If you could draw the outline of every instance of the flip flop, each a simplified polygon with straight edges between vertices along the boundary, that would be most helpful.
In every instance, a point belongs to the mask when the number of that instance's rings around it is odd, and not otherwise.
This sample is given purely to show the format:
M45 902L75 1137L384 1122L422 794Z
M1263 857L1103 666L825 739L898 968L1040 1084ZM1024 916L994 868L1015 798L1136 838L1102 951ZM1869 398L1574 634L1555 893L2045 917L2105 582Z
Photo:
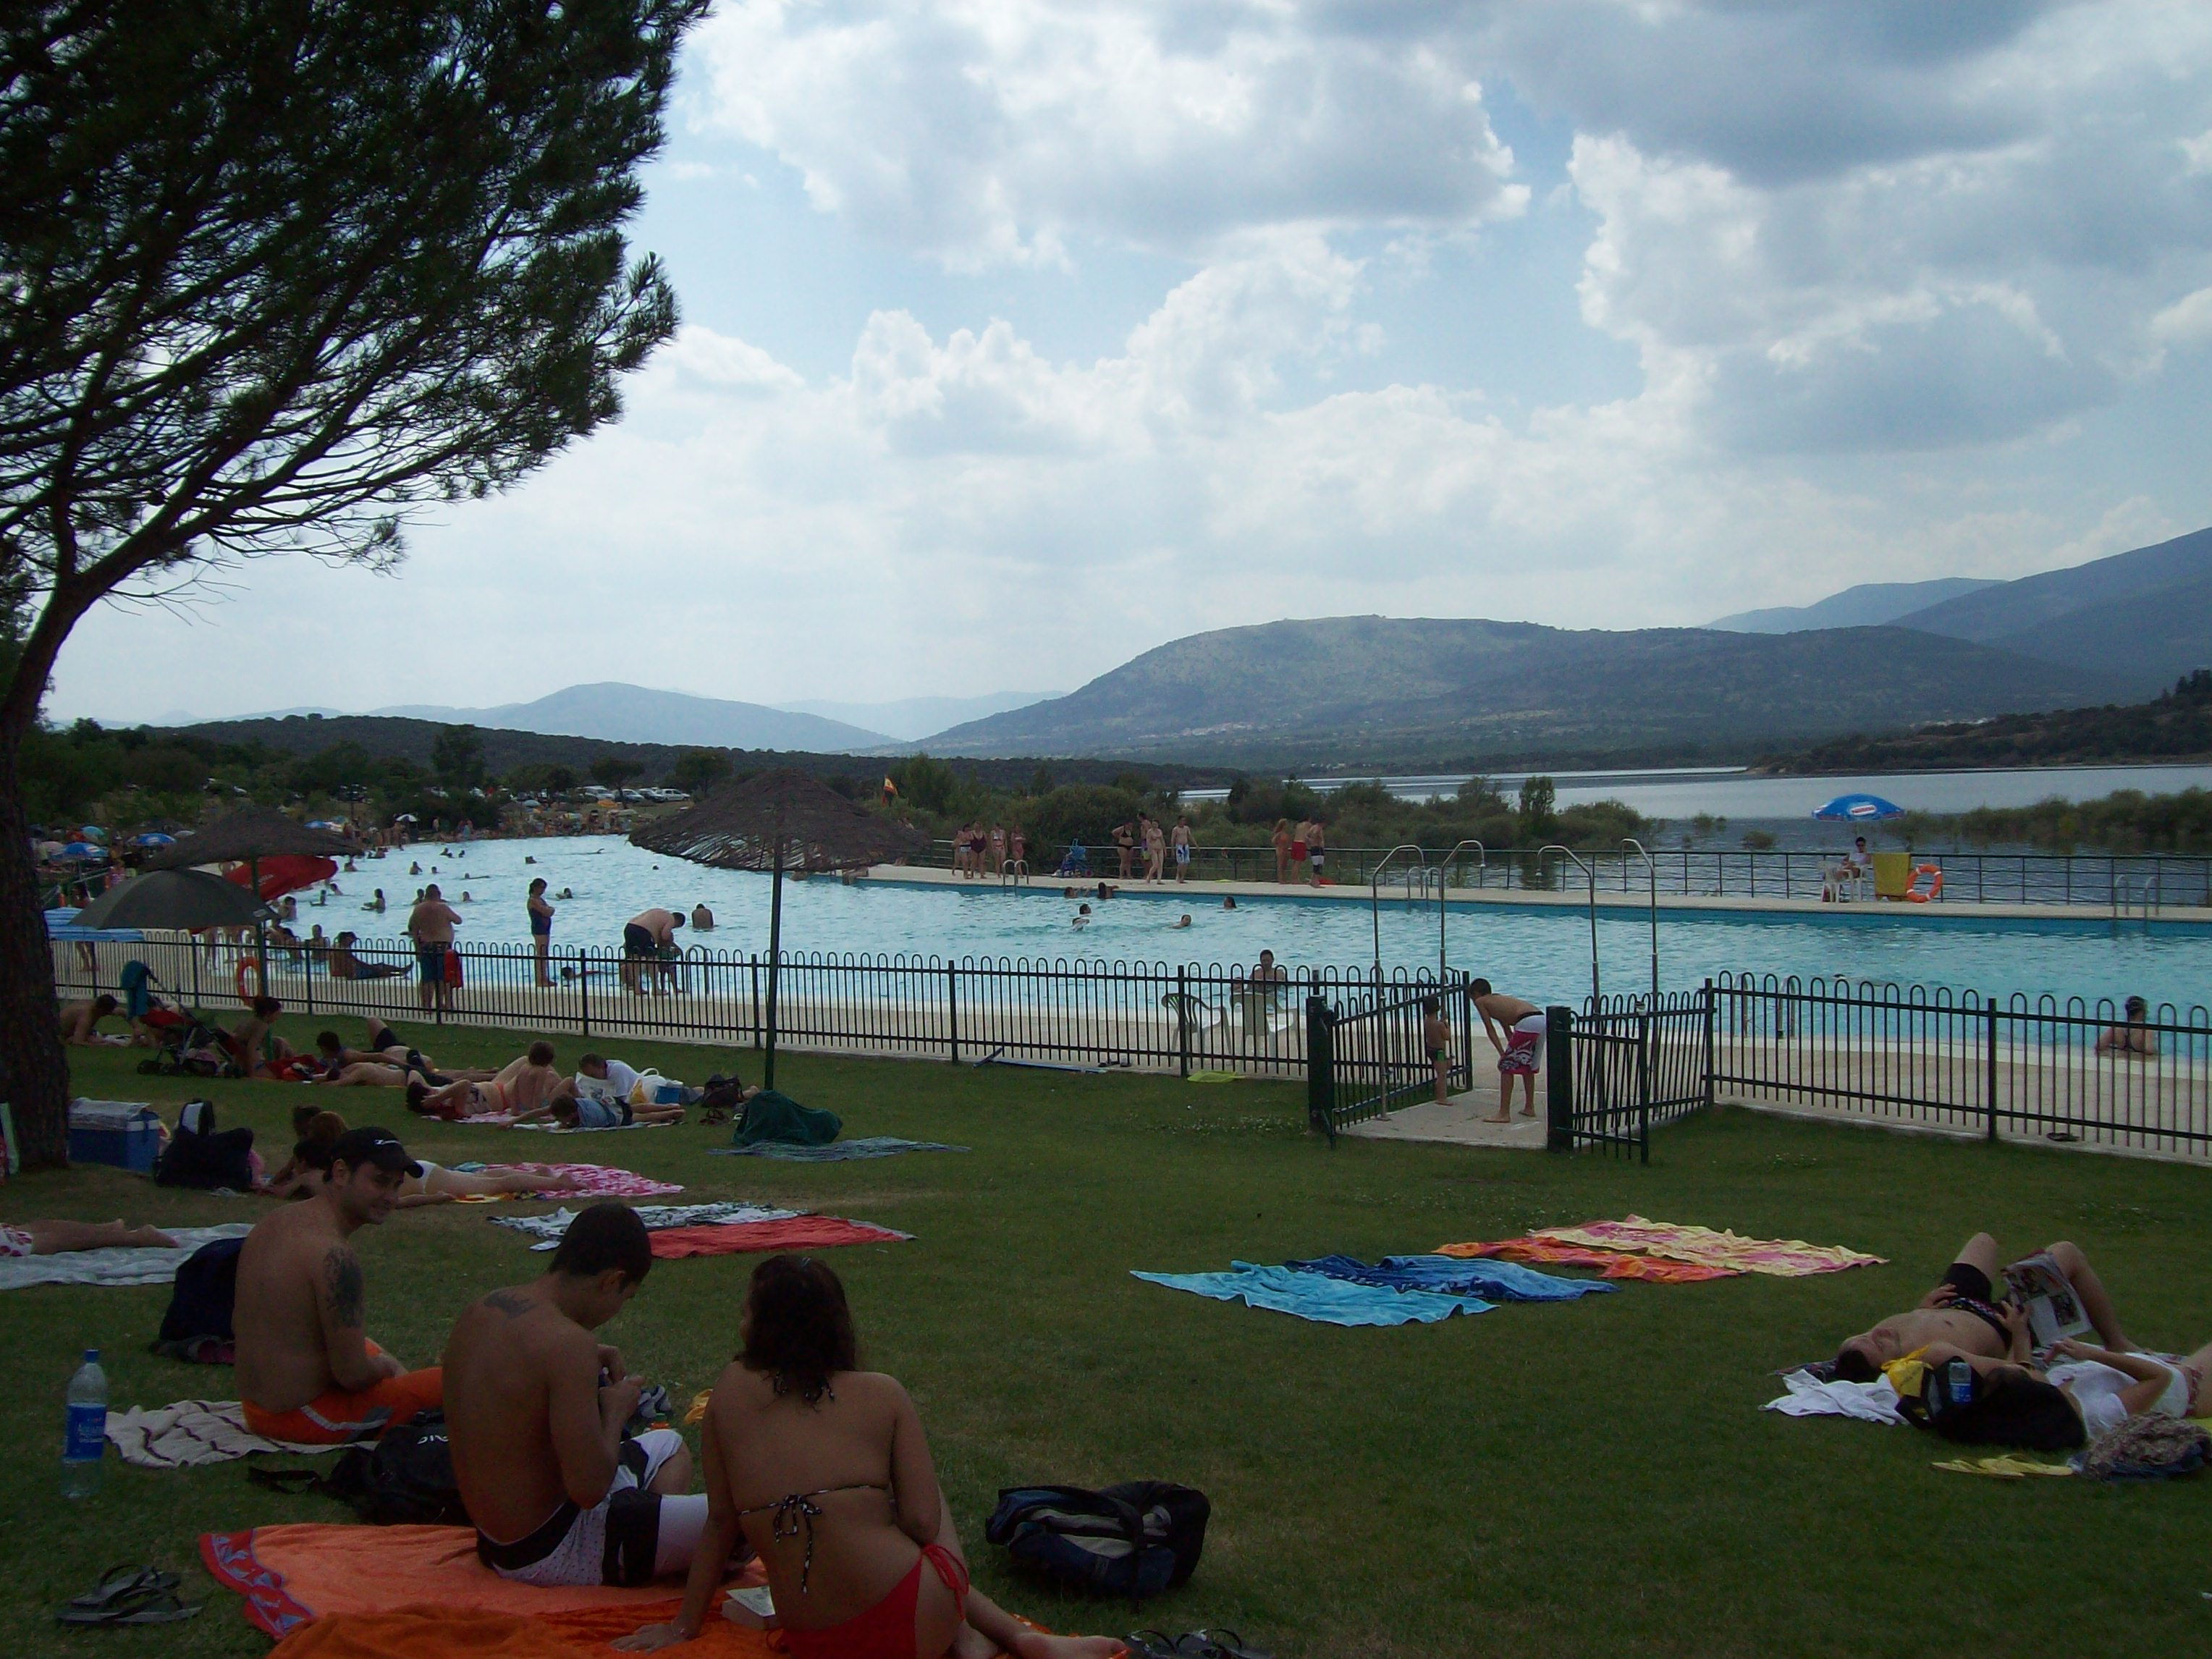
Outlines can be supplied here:
M64 1606L64 1617L72 1609L80 1613L96 1613L128 1596L157 1594L177 1588L180 1581L173 1575L150 1566L125 1564L110 1568L93 1589L72 1598Z
M1132 1632L1121 1638L1130 1659L1178 1659L1179 1651L1174 1640L1160 1631L1147 1629Z
M175 1593L175 1576L150 1571L141 1583L113 1594L97 1606L82 1607L73 1604L63 1607L56 1614L59 1622L73 1626L150 1625L176 1622L195 1616L202 1610L200 1605L183 1605Z
M1272 1659L1272 1656L1262 1650L1247 1645L1240 1633L1232 1631L1206 1629L1196 1633L1211 1645L1211 1654L1220 1659Z

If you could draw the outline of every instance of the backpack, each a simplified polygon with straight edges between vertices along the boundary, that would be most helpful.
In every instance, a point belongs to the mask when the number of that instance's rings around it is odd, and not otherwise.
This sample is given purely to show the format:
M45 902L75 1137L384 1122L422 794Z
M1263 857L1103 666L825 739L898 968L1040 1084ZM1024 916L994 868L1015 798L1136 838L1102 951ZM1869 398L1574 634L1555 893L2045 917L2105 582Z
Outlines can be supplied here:
M225 1343L234 1340L233 1321L238 1261L245 1240L236 1237L215 1239L196 1249L177 1269L171 1300L161 1323L157 1348L173 1345L187 1347L210 1338Z
M1136 1480L1096 1491L1068 1486L1001 1489L998 1505L986 1525L986 1539L1007 1548L1012 1558L1064 1587L1138 1600L1186 1583L1199 1565L1211 1502L1196 1489L1165 1482Z
M222 1188L249 1193L256 1184L251 1158L254 1131L246 1127L219 1132L215 1129L215 1109L211 1103L195 1100L180 1109L176 1130L155 1165L154 1178L157 1185L210 1190Z
M379 1525L471 1525L453 1470L445 1418L441 1413L428 1411L390 1429L374 1445L356 1445L341 1453L327 1477L310 1469L252 1469L247 1473L253 1484L284 1492L314 1492L346 1502L364 1521Z

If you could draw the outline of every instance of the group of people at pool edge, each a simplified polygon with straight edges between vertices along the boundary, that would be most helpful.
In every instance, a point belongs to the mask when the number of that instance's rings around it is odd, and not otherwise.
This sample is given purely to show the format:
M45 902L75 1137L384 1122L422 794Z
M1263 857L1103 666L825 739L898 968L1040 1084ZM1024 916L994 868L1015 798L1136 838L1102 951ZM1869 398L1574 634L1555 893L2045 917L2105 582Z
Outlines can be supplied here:
M523 1584L637 1584L683 1576L683 1611L617 1644L633 1651L675 1645L698 1634L731 1569L757 1553L769 1580L787 1650L799 1659L975 1659L1001 1650L1022 1659L1108 1659L1125 1649L1112 1638L1048 1636L1022 1623L973 1588L915 1407L896 1380L861 1370L853 1320L840 1280L818 1261L779 1255L756 1268L739 1324L740 1351L718 1379L702 1428L703 1492L681 1434L666 1427L632 1428L644 1381L598 1333L640 1292L654 1263L649 1234L635 1211L613 1201L586 1207L562 1236L543 1276L479 1297L455 1320L439 1366L411 1369L367 1336L367 1285L352 1235L384 1221L427 1170L388 1129L349 1128L327 1147L326 1174L314 1194L257 1224L240 1252L234 1315L237 1382L248 1426L270 1439L325 1445L373 1437L427 1411L444 1412L454 1473L485 1566Z

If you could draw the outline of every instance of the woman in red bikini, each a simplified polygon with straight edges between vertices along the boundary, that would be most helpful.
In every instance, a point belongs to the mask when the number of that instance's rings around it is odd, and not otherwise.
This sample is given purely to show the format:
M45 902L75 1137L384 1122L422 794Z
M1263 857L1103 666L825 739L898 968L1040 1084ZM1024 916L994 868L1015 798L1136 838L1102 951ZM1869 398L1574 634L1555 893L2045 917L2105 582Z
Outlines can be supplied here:
M644 1628L615 1645L642 1652L691 1640L702 1629L740 1532L761 1555L791 1659L982 1659L1002 1651L1022 1659L1114 1659L1127 1650L1113 1638L1050 1637L1024 1626L973 1589L915 1407L902 1385L886 1375L859 1370L854 1328L842 1285L831 1270L813 1259L781 1255L755 1270L744 1316L744 1349L717 1380L702 1435L709 1513L678 1620Z

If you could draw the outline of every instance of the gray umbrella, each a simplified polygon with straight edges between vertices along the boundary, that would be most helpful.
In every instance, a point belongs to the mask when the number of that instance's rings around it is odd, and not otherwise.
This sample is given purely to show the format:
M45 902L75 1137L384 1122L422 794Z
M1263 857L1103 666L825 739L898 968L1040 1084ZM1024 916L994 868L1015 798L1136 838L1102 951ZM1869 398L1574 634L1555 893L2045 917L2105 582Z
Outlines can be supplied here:
M259 858L283 855L320 856L343 860L352 851L349 844L340 836L311 829L273 809L250 805L191 833L179 836L175 844L152 853L143 860L142 867L149 871L168 871L217 863L247 863L251 892L258 896L260 889ZM265 937L257 916L255 963L259 990L267 993Z
M261 917L264 908L246 889L234 883L196 869L150 872L127 879L101 896L73 919L73 925L90 928L198 930L210 927L252 926Z

